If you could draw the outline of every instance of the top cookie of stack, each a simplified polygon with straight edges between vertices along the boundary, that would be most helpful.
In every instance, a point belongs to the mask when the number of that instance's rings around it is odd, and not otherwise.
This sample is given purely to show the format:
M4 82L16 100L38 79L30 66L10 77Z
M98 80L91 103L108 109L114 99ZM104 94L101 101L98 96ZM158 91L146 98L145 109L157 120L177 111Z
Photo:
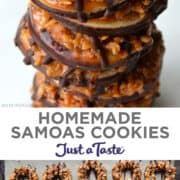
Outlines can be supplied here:
M26 64L31 64L44 74L36 75L36 79L43 79L42 82L58 89L54 96L50 100L47 91L45 94L45 87L41 88L41 96L37 96L40 84L34 82L33 93L33 97L36 102L40 103L42 99L48 101L55 102L56 106L60 106L59 101L63 93L67 93L76 99L87 102L93 106L126 106L127 103L133 102L137 102L151 96L150 100L147 106L150 106L152 100L158 91L158 79L161 67L162 57L164 51L161 34L152 22L167 6L167 0L32 0L29 5L28 11L20 24L16 38L16 43L26 56L25 60Z
M32 0L35 4L51 13L54 18L61 21L63 23L69 28L76 31L91 35L122 35L132 33L141 29L146 25L150 23L166 8L167 4L167 0Z

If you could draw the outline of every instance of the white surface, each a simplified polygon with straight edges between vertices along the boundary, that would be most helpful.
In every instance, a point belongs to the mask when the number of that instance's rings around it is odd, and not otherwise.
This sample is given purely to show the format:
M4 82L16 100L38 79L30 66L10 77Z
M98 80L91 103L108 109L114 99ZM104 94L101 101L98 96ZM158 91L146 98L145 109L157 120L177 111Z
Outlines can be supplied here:
M14 45L13 41L19 20L20 20L27 7L27 0L14 0L10 1L6 0L0 0L0 58L1 62L0 71L0 80L1 84L0 93L0 104L30 104L30 95L29 90L31 85L34 72L33 68L25 66L22 61L23 57L21 53ZM164 14L160 16L157 22L158 26L163 32L167 51L166 52L165 60L161 78L161 96L156 102L156 106L165 107L180 107L180 67L180 52L179 48L180 32L180 25L179 14L180 0L170 0L168 10Z
M118 109L120 108L79 108L63 109L57 110L57 108L45 108L40 110L35 108L0 108L1 118L2 120L6 120L4 124L0 126L0 140L1 144L0 151L0 159L9 160L89 160L115 160L119 159L124 160L164 160L168 159L175 160L180 160L180 149L179 142L180 132L178 124L179 124L179 118L172 119L172 117L180 117L180 112L179 108L164 108L160 110L159 109L147 108L141 109L135 108ZM66 148L59 144L66 144ZM103 117L98 116L103 112ZM74 147L78 151L74 152ZM98 146L97 143L103 143ZM100 117L99 119L94 117ZM41 111L41 116L39 111ZM69 117L74 117L73 119Z

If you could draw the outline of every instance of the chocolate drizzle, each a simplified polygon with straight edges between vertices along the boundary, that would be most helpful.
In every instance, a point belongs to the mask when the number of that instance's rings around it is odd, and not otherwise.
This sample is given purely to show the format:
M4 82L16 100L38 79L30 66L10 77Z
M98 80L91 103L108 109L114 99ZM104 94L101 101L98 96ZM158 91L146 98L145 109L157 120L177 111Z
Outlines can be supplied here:
M112 6L115 1L116 0L106 0L108 7L108 8Z
M31 47L35 45L36 43L32 37L29 42L29 43Z
M44 96L43 96L44 98L39 99L38 100L37 95L39 84L37 83L44 83L44 80L41 81L43 82L36 81L37 77L37 74L36 77L34 79L33 89L34 89L33 95L32 97L34 101L39 102L43 104L47 107L60 107L60 104L58 103L61 97L61 93L64 92L69 93L73 98L73 96L77 96L79 98L83 100L84 99L87 104L87 107L95 107L97 103L102 105L102 107L116 107L119 103L122 104L126 105L126 103L136 102L132 99L128 98L126 102L122 103L121 100L119 99L120 101L115 101L103 102L96 100L98 99L91 100L87 99L87 97L81 95L76 92L74 92L72 93L67 91L63 88L64 89L59 88L59 90L55 93L58 94L58 98L57 100L55 96L54 99L48 99L48 97ZM156 92L156 90L149 90L151 91L152 97L149 105L151 105L152 100L156 97L152 95L157 93ZM144 96L141 96L141 94L137 100L137 102L142 100L144 99ZM52 83L48 81L49 80L47 79L46 78L45 83ZM60 100L64 101L63 99Z
M102 69L106 68L108 65L108 61L105 49L103 48L102 43L99 39L99 38L94 36L93 38L92 36L92 40L94 48L94 49L99 50L99 51L101 58L101 65Z
M107 16L111 14L112 13L111 8L113 5L115 0L106 0L107 6L107 8L105 12L104 16Z
M60 83L60 87L62 87L66 86L67 80L68 82L68 76L76 69L69 67L68 70L65 71L61 78Z
M153 84L151 83L144 85L144 91L141 93L140 94L135 92L133 95L129 96L123 96L115 98L103 98L99 96L102 94L103 94L104 90L105 87L102 87L98 86L98 89L95 90L96 94L92 95L92 97L89 97L82 92L72 90L69 88L64 87L65 92L67 92L76 96L81 96L81 97L93 102L100 102L106 104L117 104L119 103L124 104L130 102L136 101L145 97L148 92L153 91L151 90L155 87L156 83Z
M45 30L47 29L42 29L40 33L40 37L49 44L53 44L53 40L52 39L50 35L49 37L49 33Z
M121 46L122 50L129 52L127 53L131 52L132 48L132 45L128 42L125 42L121 43Z
M43 64L46 65L47 65L53 62L54 61L50 56L46 56L43 60Z
M26 56L23 61L26 65L31 65L32 63L31 59L32 59L33 54L34 56L34 52L30 49L29 51L28 49Z
M85 22L86 20L86 18L84 14L83 15L84 4L84 0L75 0L75 5L77 12L77 17L80 21Z

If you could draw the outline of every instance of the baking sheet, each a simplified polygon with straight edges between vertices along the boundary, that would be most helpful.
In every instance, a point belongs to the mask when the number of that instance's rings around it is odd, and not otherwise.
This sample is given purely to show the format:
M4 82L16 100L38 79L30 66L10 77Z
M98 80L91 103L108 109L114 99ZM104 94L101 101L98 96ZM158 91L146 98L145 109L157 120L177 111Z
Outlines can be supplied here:
M37 172L39 176L39 179L41 179L43 173L46 168L47 165L57 164L60 162L58 161L5 161L5 180L8 180L10 174L13 172L14 168L25 166L27 166L29 165L37 169ZM66 163L67 167L71 170L72 174L73 180L77 180L78 165L82 163L82 161L62 161ZM107 170L107 178L108 180L112 180L112 177L111 172L112 168L116 162L117 161L101 161L106 168ZM172 161L172 164L177 166L177 172L178 176L177 176L176 180L179 180L180 178L179 173L180 175L180 161L175 161L177 162ZM142 179L144 179L143 176L144 171L147 164L151 162L147 161L140 161L140 165L142 170ZM162 180L161 177L162 176L157 176L157 180ZM125 177L129 180L129 175L128 175Z
M176 173L176 179L179 180L180 180L180 161L175 161L175 166L177 170Z

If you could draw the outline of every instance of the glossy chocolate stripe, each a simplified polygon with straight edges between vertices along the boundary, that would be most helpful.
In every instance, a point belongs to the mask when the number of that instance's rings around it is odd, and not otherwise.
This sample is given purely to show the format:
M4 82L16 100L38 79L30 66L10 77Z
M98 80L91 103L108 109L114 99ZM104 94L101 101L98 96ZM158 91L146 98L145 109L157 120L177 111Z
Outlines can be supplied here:
M32 64L32 56L31 56L33 52L32 51L31 49L27 50L24 46L20 39L21 31L24 30L22 29L26 27L27 19L28 15L27 17L27 12L23 17L18 27L18 29L16 33L15 40L15 45L18 46L21 51L25 57L24 60L23 60L26 65L28 65Z
M20 49L24 55L25 50L24 47L20 41L20 35L23 28L24 28L27 21L28 16L27 13L22 17L22 18L18 27L15 37L14 42L16 46L20 47Z

